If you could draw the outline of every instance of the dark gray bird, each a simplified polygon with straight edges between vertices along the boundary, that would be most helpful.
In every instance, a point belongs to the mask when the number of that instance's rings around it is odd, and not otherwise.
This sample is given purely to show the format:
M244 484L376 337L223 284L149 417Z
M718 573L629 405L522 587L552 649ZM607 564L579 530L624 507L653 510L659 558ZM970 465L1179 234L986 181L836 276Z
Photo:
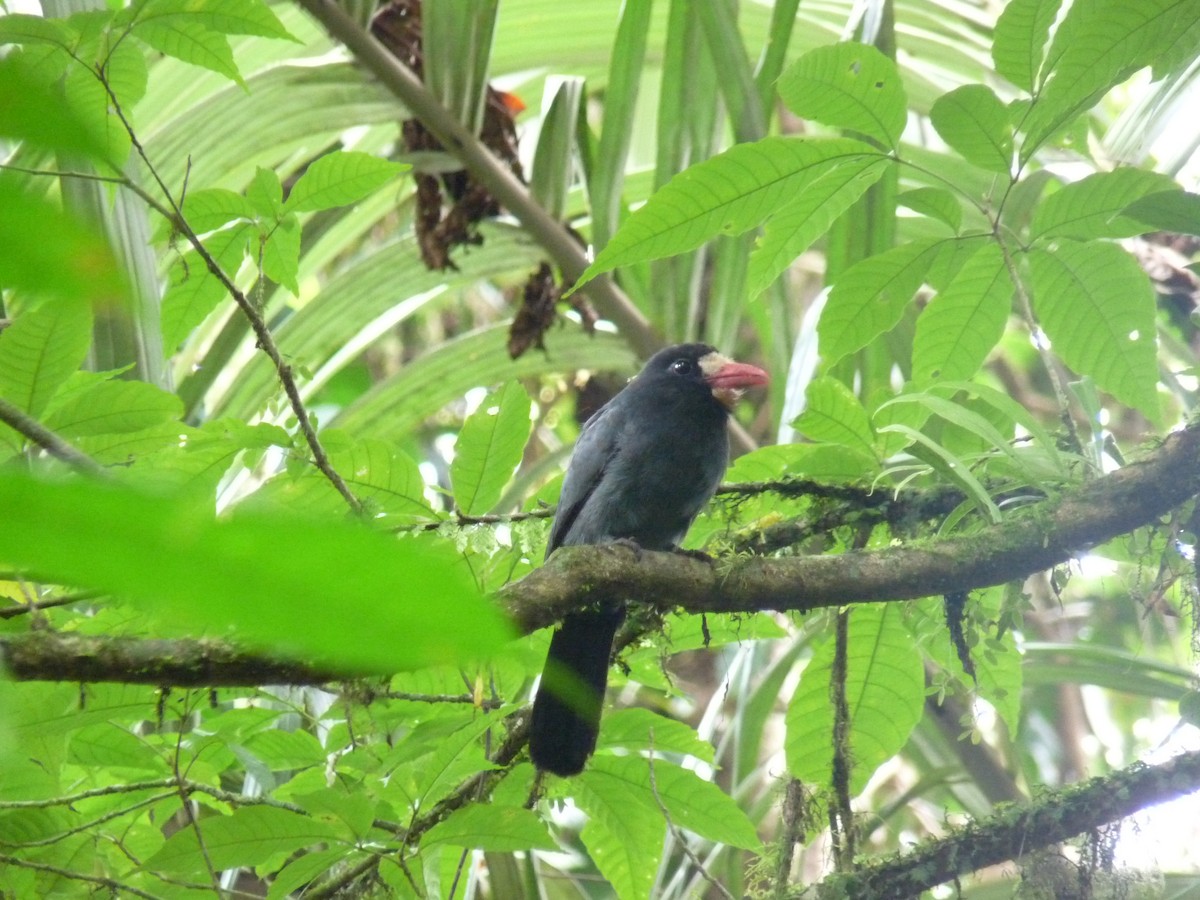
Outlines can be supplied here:
M744 388L767 383L768 375L757 367L732 361L706 344L676 344L655 354L632 381L584 425L568 468L547 547L547 556L561 545L598 544L627 539L648 550L673 550L682 541L694 518L713 495L728 464L727 417ZM530 752L536 767L563 776L578 774L595 748L613 638L626 613L624 603L568 615L552 640L532 714Z

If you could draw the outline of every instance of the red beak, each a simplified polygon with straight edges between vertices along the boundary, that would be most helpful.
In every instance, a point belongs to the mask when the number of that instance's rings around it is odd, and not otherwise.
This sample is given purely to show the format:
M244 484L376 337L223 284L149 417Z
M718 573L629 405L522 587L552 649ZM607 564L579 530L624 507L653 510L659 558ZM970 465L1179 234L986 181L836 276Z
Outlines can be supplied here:
M737 362L729 362L705 380L715 390L738 390L754 386L766 385L770 381L767 372L755 366Z

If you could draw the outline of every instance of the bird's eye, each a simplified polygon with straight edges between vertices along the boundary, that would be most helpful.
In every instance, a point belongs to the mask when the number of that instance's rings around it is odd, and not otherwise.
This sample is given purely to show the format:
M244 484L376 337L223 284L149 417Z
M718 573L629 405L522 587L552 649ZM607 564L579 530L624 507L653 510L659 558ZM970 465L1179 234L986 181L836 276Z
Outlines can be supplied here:
M673 373L680 375L688 375L692 373L694 369L694 364L689 359L679 359L671 364L670 369Z

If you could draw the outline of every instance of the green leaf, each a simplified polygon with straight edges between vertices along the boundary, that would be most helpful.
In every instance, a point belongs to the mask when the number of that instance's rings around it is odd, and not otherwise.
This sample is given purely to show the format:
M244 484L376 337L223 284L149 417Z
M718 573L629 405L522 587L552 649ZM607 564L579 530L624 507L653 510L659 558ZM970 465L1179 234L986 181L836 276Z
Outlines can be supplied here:
M942 221L950 227L952 231L957 232L961 226L962 216L962 207L956 196L946 189L928 187L902 192L896 198L897 203L922 215Z
M260 258L263 272L269 278L286 288L294 295L299 295L298 275L301 240L301 228L296 214L288 214L281 218L262 240L260 246Z
M979 249L964 266L948 287L937 295L922 312L917 321L912 354L913 381L918 384L945 379L957 380L970 378L980 367L989 352L1000 341L1011 308L1013 285L1001 247L993 241Z
M818 325L820 352L826 365L831 366L848 354L864 347L879 335L895 326L946 242L935 240L921 240L903 244L861 261L843 273L833 285Z
M255 174L246 191L246 197L262 219L273 221L282 214L283 196L282 186L278 176L273 170L259 166L255 169Z
M870 456L874 455L874 435L866 411L859 400L848 387L834 377L822 376L813 380L808 387L806 408L793 425L798 431L814 441L839 444Z
M650 896L661 857L666 823L648 788L648 770L646 762L640 759L594 758L585 771L570 781L571 792L577 805L588 814L588 819L579 834L595 866L622 900L636 900ZM644 786L633 787L642 779L628 772L636 764L646 776Z
M205 262L194 252L189 252L171 268L171 284L162 300L162 327L165 347L177 348L187 337L214 309L227 294L226 286L209 271ZM248 221L205 237L203 242L210 255L215 259L225 272L235 272L240 265L248 248L250 239L257 231Z
M870 479L879 468L873 453L869 455L848 451L843 444L787 444L765 447L739 458L726 474L726 482L773 480L789 476L808 478L818 481L843 482Z
M459 847L506 853L529 850L557 851L559 847L548 831L544 822L532 810L516 807L491 804L473 804L457 810L428 831L422 841L422 848L444 843Z
M253 220L257 214L255 208L243 195L227 189L219 188L208 188L189 192L185 197L182 209L184 218L196 234L202 234L219 228L230 222L240 219Z
M1200 235L1200 194L1180 191L1176 189L1151 193L1135 201L1123 210L1123 214L1153 226L1156 229L1183 234Z
M1127 79L1131 74L1186 45L1194 52L1198 37L1196 30L1200 17L1200 8L1186 0L1140 0L1136 4L1123 0L1093 0L1085 3L1073 3L1056 31L1047 59L1048 78L1024 125L1027 139L1022 149L1022 158L1027 159L1048 137L1094 102L1104 93Z
M23 57L23 53L13 53L0 60L0 135L49 149L81 154L92 159L103 159L108 150L103 131L97 131L95 117L82 118L67 99L61 79L50 81ZM5 23L16 15L0 16L0 23ZM5 204L6 214L14 214Z
M132 34L163 54L197 66L209 69L243 86L244 82L234 60L228 39L225 34L211 30L200 17L187 14L171 14L140 20L133 25Z
M1047 197L1035 208L1030 227L1031 238L1069 237L1082 239L1131 237L1153 229L1129 212L1129 207L1148 195L1165 192L1179 194L1178 186L1166 175L1132 167L1122 167L1112 171L1093 174L1063 187Z
M46 43L65 48L69 46L77 35L67 20L36 15L9 12L0 17L0 45L9 44Z
M810 50L785 69L777 83L780 97L793 113L831 126L846 129L872 138L891 149L896 149L906 121L907 102L900 75L895 63L873 46L852 42L843 42Z
M1180 716L1183 720L1194 727L1200 727L1200 691L1193 690L1186 693L1179 701L1179 712Z
M835 219L856 202L887 170L886 161L880 158L845 164L815 179L795 200L778 211L767 223L762 236L757 241L749 262L746 290L750 297L756 297L764 290L802 253L816 240L829 229Z
M620 266L653 260L694 249L718 235L738 235L758 225L798 196L814 179L843 164L882 157L880 153L862 142L841 138L769 137L757 142L739 144L676 175L627 219L577 282L577 287L598 275Z
M292 212L314 211L349 205L359 201L403 172L410 170L412 166L393 162L362 152L336 151L322 156L310 165L292 187L285 208Z
M996 22L993 40L992 55L997 72L1015 85L1031 93L1037 84L1050 28L1056 17L1063 0L1008 0Z
M235 34L296 40L265 3L260 0L152 0L144 5L136 14L138 21L151 20L157 17L187 16L205 27L224 34Z
M1139 409L1152 419L1158 418L1155 307L1154 291L1147 277L1135 261L1117 245L1099 242L1084 244L1066 243L1048 250L1034 248L1029 252L1034 310L1055 351L1076 373L1091 376L1099 387L1123 403Z
M47 302L21 312L9 327L0 332L0 395L33 417L39 416L61 384L82 364L91 341L91 314L87 306L57 302Z
M615 747L630 750L648 751L653 749L656 754L675 753L690 755L711 763L713 759L714 750L711 744L700 739L695 730L682 722L653 712L647 709L632 707L607 712L602 720L600 733L597 744L598 749Z
M199 843L196 827L184 827L171 836L158 852L145 861L146 868L180 873L203 869L206 864L218 870L242 866L258 866L276 854L288 853L313 844L332 840L336 835L331 827L310 817L283 809L265 806L249 806L236 809L229 815L205 817L199 825L204 844Z
M1009 175L1013 161L1013 136L1007 108L991 89L982 84L967 84L939 97L930 110L930 120L940 136L969 162L986 170Z
M851 794L859 794L878 766L901 750L922 714L924 697L924 676L919 652L915 652L899 606L895 604L858 605L850 613L845 692L850 719L849 740L853 768L850 779ZM817 648L787 709L785 751L789 770L795 777L822 785L829 785L833 750L833 710L830 700L830 677L836 641L830 639Z
M86 726L75 732L70 738L67 760L73 764L93 768L107 767L165 772L170 771L167 762L148 744L125 727L113 721Z
M116 594L172 628L207 629L225 635L231 627L246 642L289 655L360 671L387 672L495 649L506 631L493 604L479 596L461 560L441 540L398 541L358 525L336 520L317 522L278 512L239 513L229 520L214 520L210 496L151 495L110 484L41 482L9 472L0 479L0 508L20 510L20 528L4 543L4 560L50 581Z
M177 396L145 382L126 380L111 380L97 383L71 397L69 401L51 408L45 418L45 426L71 440L81 436L135 432L169 421L178 420L182 414L182 404Z
M457 440L450 474L456 503L460 509L469 515L484 514L494 506L519 463L532 427L530 417L531 401L523 386L517 382L509 382L487 397L477 410L466 420Z

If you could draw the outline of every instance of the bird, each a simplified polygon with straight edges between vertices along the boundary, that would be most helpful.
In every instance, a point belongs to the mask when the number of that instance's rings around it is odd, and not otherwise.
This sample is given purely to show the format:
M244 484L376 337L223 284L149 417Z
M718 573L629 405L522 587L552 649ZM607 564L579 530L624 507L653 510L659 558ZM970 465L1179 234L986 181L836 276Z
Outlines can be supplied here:
M546 559L560 546L631 542L642 550L670 551L678 548L695 517L712 497L729 463L727 424L733 406L746 388L768 383L768 374L758 367L733 361L705 343L686 343L665 348L651 357L642 370L583 426L567 469L546 549ZM595 749L613 641L627 611L622 601L567 615L553 636L531 713L530 754L536 769L568 778L581 772Z

